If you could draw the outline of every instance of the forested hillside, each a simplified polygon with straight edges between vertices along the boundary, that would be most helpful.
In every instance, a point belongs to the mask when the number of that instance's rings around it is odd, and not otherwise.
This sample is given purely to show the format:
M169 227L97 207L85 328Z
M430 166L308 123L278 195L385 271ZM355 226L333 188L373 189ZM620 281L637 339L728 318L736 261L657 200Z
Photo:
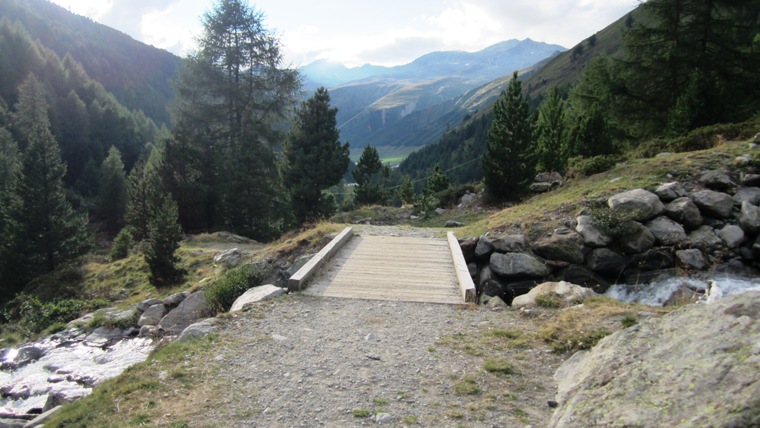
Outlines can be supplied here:
M91 78L101 83L105 89L115 95L119 102L131 110L141 110L159 125L171 123L166 106L174 94L168 82L176 78L181 59L169 52L140 43L125 34L84 17L73 14L59 6L45 0L1 0L0 5L0 16L12 23L18 23L28 32L31 38L63 58L69 55L80 64Z

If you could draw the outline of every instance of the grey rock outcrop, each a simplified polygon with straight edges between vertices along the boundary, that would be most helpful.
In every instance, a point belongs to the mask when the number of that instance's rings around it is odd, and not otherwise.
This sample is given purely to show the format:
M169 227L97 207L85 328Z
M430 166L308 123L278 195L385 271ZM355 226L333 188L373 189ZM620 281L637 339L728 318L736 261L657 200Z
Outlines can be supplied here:
M643 189L635 189L623 193L617 194L608 199L608 206L614 211L624 212L631 216L632 220L641 221L647 220L662 213L664 209L664 206L656 194Z
M623 272L628 266L629 262L627 258L607 248L597 248L591 252L587 258L587 265L593 270L602 274L610 276L617 276Z
M555 377L559 385L556 400L559 404L548 426L556 428L590 426L685 427L703 426L742 427L758 426L760 422L760 339L760 292L748 292L708 305L689 305L671 314L658 318L644 320L635 326L618 332L602 340L593 349L576 353L557 370ZM658 403L643 407L642 403Z
M662 201L668 202L683 197L687 195L686 191L682 184L678 182L672 182L668 183L661 184L654 192Z
M138 326L140 327L148 325L152 326L157 325L166 314L167 310L163 303L159 303L151 306L143 312L138 321Z
M494 250L494 248L489 237L483 235L479 240L476 246L475 251L475 256L478 258L488 258Z
M633 223L633 231L619 238L619 244L622 250L629 254L641 253L650 249L654 246L655 238L651 231L645 226L638 223Z
M722 239L729 248L735 248L742 244L745 238L745 234L741 227L734 225L727 225L717 232L718 236Z
M200 319L203 319L213 315L213 310L207 302L203 291L193 293L189 296L178 306L161 319L159 325L161 329L168 334L179 334L190 325Z
M521 234L515 234L513 235L508 235L496 238L491 241L491 244L494 250L502 253L515 252L524 252L527 248L527 242L525 236Z
M692 194L693 201L704 215L721 219L730 217L733 204L733 198L727 194L710 190L701 190Z
M584 238L584 244L590 247L603 247L609 245L613 242L613 238L594 225L592 217L588 215L582 215L577 217L576 222L577 222L576 231Z
M552 234L539 239L532 246L533 251L538 255L547 260L556 260L565 261L571 263L583 263L584 259L583 249L584 245L584 240L582 236L576 232L565 228L555 230Z
M757 234L760 230L760 208L744 200L741 205L741 212L739 222L742 229L749 234Z
M687 240L687 237L684 228L679 224L665 216L660 216L646 223L646 226L655 238L657 243L664 245L676 245Z
M242 262L243 255L241 251L237 248L231 248L233 249L226 250L219 253L214 256L214 263L217 263L229 268L230 267L234 267L238 265Z
M163 303L161 299L155 298L150 298L152 299L148 299L144 300L137 305L137 310L141 312L145 311L152 306Z
M736 204L741 205L742 202L748 202L754 205L760 205L760 188L756 187L742 187L734 194L733 199Z
M536 299L540 296L546 294L551 294L560 298L564 303L569 305L580 303L587 298L597 294L590 289L564 281L558 282L548 282L540 284L526 294L516 297L512 303L512 308L532 307L536 305Z
M731 179L724 171L714 170L705 172L700 178L699 181L708 188L720 191L727 191L735 187L735 183Z
M522 253L509 253L505 254L497 253L491 254L490 263L491 269L498 275L508 278L521 277L544 277L550 273L550 269L542 262L536 258L528 254Z
M718 250L724 243L722 239L717 235L712 227L707 226L703 226L691 232L688 236L689 240L689 244L693 247L705 250Z
M685 250L680 250L675 253L677 259L680 266L687 269L692 270L702 270L706 268L706 263L704 257L702 253L699 249L687 249Z
M182 341L194 338L202 338L218 330L218 326L219 320L216 318L209 318L193 323L184 329L178 338L178 341Z
M265 300L274 298L285 294L287 290L283 288L277 287L271 284L267 284L261 286L255 287L248 290L236 299L229 312L234 312L242 310L246 305Z
M684 225L684 227L691 229L697 228L702 225L703 219L697 206L689 197L682 197L672 201L665 206L665 214L671 219Z

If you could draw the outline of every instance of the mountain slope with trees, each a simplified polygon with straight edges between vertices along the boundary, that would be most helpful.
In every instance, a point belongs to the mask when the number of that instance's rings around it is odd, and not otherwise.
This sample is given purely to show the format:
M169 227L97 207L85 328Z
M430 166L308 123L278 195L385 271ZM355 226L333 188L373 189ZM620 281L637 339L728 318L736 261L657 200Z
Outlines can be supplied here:
M52 51L61 58L69 56L78 63L91 78L101 83L105 89L115 95L119 102L131 110L141 110L158 124L170 125L170 117L166 107L174 94L168 82L176 78L181 59L166 51L149 46L135 40L123 33L82 16L73 14L61 7L46 0L3 0L0 4L0 16L12 23L18 23L28 32L31 38Z

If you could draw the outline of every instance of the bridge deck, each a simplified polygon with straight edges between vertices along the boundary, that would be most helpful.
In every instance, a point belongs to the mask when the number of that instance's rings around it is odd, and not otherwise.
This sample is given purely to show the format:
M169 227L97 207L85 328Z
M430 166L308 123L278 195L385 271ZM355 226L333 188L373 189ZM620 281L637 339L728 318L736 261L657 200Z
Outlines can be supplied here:
M322 296L451 304L464 304L463 298L458 290L458 284L450 250L445 239L374 236L354 236L316 276L304 291L305 294Z

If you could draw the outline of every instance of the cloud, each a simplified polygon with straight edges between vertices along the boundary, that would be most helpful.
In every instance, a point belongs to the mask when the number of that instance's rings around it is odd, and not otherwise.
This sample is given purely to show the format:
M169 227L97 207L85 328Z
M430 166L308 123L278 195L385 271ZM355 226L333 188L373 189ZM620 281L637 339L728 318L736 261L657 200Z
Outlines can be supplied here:
M70 11L76 14L89 17L95 20L99 20L104 15L113 7L113 0L57 0L56 3Z

